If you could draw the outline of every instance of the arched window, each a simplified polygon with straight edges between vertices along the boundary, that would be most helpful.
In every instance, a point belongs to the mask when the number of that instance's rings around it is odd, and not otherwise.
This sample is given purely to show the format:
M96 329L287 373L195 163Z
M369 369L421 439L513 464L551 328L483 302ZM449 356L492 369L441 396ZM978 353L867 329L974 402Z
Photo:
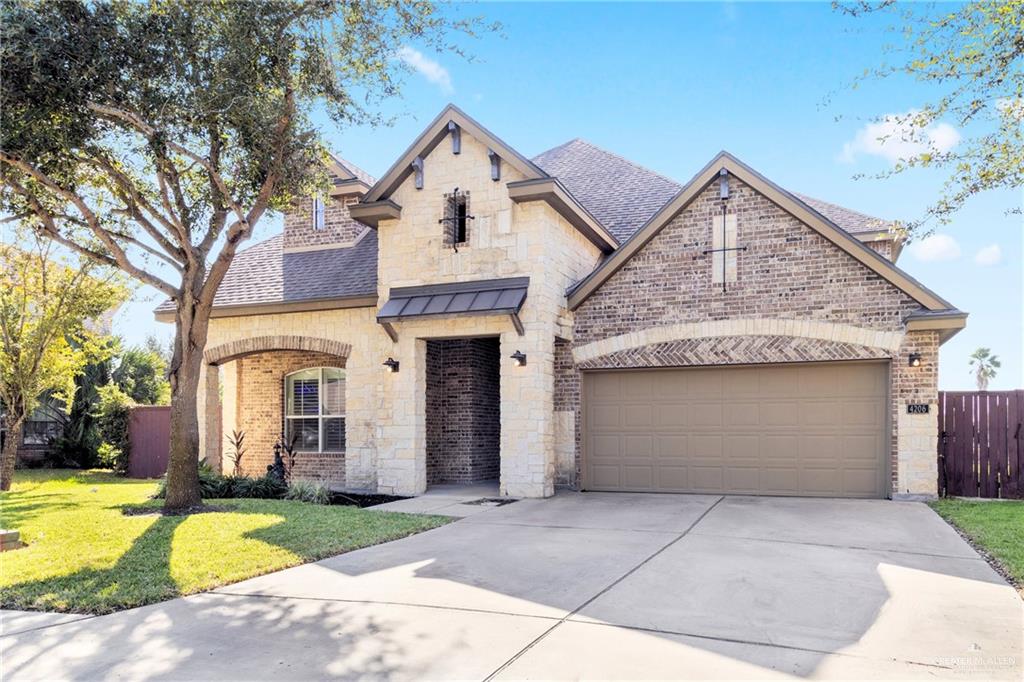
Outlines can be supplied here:
M327 367L303 369L285 376L285 438L290 441L294 440L296 450L304 452L340 452L345 450L345 375L343 369Z

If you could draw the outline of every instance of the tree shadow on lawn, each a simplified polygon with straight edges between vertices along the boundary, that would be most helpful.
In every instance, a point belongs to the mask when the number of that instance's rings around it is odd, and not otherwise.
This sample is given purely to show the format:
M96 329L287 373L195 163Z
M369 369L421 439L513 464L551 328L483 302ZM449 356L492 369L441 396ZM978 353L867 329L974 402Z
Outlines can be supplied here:
M333 519L325 519L318 508L295 502L282 502L269 507L247 508L249 500L209 500L203 512L181 515L162 515L156 503L111 505L106 509L120 509L126 516L153 515L155 519L108 568L83 568L67 574L25 581L5 587L0 602L6 608L104 614L164 601L364 547L394 540L434 527L431 522L397 524L392 517L409 517L342 508L330 508ZM264 554L250 557L251 562L233 562L231 552L223 550L222 542L239 543L238 554L248 551L254 541L263 546ZM205 549L217 545L224 556L222 562L211 562L206 573L202 572ZM174 540L180 526L190 520L211 522L210 528L191 528L188 535ZM174 570L182 571L182 558L190 562L185 569L193 571L193 584L182 585ZM262 518L239 522L224 519L228 514ZM324 527L336 527L338 532L324 532ZM175 552L180 556L172 567L172 557Z
M5 492L0 503L0 527L16 530L43 514L79 507L70 493L37 493L31 490Z

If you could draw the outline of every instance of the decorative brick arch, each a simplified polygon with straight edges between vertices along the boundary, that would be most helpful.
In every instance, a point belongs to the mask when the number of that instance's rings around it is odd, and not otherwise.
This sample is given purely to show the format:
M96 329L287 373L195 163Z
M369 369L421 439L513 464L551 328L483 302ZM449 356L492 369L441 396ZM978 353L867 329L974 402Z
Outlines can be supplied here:
M883 357L898 351L904 336L903 331L883 331L850 325L823 321L757 318L746 318L670 325L650 328L592 342L573 349L573 358L578 365L591 367L594 361L605 356L628 354L656 346L661 353L683 343L691 351L695 341L707 341L741 337L782 337L812 341L819 346L857 346L880 351ZM842 354L850 352L843 348Z
M271 335L251 337L228 342L207 349L204 354L204 361L210 365L217 365L256 353L272 351L291 350L316 352L328 354L347 359L351 352L351 344L323 338L286 335Z

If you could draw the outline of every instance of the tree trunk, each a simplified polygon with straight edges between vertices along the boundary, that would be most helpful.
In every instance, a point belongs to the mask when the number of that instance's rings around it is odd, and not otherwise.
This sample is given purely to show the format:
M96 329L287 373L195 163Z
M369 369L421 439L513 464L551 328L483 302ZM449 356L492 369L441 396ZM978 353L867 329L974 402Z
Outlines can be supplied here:
M181 510L202 505L198 475L200 443L197 397L208 330L211 302L204 303L192 293L199 289L204 278L204 271L186 272L185 279L192 282L193 286L185 285L182 299L177 302L175 347L168 375L171 391L170 440L164 509ZM207 295L212 299L213 291Z
M24 415L7 415L6 433L2 453L0 457L0 490L5 491L9 490L12 484L17 455L18 446L22 439L24 420Z
M197 406L197 395L202 364L202 349L196 349L185 353L177 370L177 381L172 383L170 424L170 441L167 474L165 509L179 510L201 505L198 471L200 439Z

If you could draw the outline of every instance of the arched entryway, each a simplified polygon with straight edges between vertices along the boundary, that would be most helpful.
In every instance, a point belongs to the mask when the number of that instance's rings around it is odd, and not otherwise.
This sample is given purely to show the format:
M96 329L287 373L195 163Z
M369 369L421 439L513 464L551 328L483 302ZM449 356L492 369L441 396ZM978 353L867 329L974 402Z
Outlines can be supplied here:
M345 483L345 403L346 385L345 366L351 350L350 344L324 338L287 335L245 337L206 349L206 393L204 453L207 462L227 473L234 473L233 448L228 440L234 431L245 433L245 451L240 462L240 474L261 476L273 459L274 446L284 433L286 441L294 442L297 452L293 474L297 478L316 480L340 489Z

